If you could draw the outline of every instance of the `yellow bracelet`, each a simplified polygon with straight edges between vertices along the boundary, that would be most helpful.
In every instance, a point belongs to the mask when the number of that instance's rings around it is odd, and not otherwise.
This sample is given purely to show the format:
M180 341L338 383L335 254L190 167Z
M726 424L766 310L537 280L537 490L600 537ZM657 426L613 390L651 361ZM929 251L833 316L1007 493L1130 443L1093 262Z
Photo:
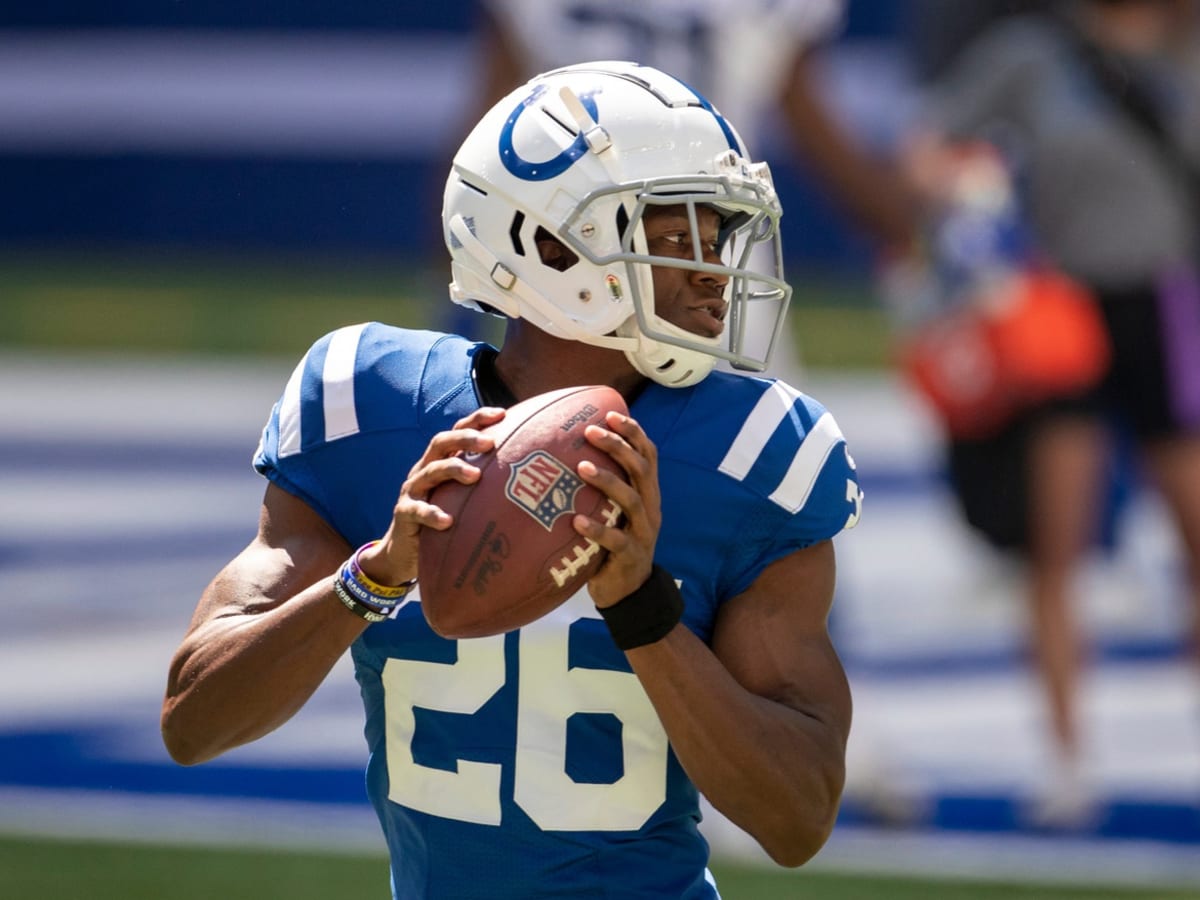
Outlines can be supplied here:
M359 561L360 554L365 550L376 545L380 542L376 540L362 545L352 556L347 567L349 573L366 591L382 601L395 601L401 599L411 592L417 583L416 577L396 586L380 585L368 576L364 571Z

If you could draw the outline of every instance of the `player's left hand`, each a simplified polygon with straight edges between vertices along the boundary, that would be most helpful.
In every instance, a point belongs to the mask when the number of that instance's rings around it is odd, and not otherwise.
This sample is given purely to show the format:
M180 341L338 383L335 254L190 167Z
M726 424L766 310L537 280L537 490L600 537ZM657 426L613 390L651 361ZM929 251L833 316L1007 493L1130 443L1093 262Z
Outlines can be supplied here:
M589 443L609 454L626 471L628 483L613 473L600 469L587 460L579 464L578 475L617 504L624 514L623 523L611 526L582 515L576 515L572 523L579 534L594 541L608 551L607 560L587 585L593 601L598 608L610 607L643 585L651 573L656 543L661 524L661 499L657 474L657 448L634 418L610 411L606 419L607 428L592 424L586 429L585 436Z

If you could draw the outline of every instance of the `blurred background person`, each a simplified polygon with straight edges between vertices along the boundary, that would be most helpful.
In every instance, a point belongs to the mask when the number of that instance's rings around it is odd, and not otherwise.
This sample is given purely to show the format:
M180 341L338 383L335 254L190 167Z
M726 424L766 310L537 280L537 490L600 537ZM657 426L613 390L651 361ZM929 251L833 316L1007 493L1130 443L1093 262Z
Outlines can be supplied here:
M672 0L650 4L637 0L481 0L481 26L483 49L481 108L487 107L533 74L586 59L628 59L670 71L710 98L722 114L739 123L739 132L750 148L761 148L768 128L781 125L790 144L855 224L887 252L899 252L911 243L911 205L900 180L843 127L831 110L816 69L816 56L843 28L846 0L746 0L732 17L726 0ZM802 384L797 346L785 329L773 356L771 374Z
M964 171L963 142L988 141L1011 170L1033 255L1085 287L1101 314L1110 353L1106 372L1094 389L1080 385L1038 402L980 438L950 440L951 469L968 518L996 543L1025 556L1032 642L1050 719L1053 759L1045 790L1031 813L1045 824L1081 823L1091 812L1079 702L1083 648L1072 583L1103 519L1105 475L1111 470L1115 434L1128 436L1170 513L1184 561L1182 586L1192 607L1191 643L1199 646L1200 596L1200 291L1197 286L1200 98L1194 72L1180 62L1195 47L1195 5L1189 0L1078 0L1053 4L1045 12L1004 18L986 27L933 84L906 154L907 169L935 220Z
M1050 7L1056 0L905 0L909 11L905 21L905 39L909 53L912 74L917 81L927 83L939 76L979 34L1000 19L1014 15L1042 11Z

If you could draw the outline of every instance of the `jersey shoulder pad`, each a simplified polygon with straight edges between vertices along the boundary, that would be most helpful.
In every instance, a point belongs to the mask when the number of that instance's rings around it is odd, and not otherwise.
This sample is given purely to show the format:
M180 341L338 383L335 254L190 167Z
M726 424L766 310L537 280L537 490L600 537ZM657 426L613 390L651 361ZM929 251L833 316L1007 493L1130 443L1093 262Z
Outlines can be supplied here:
M424 408L436 407L446 396L470 387L470 358L476 345L460 337L428 331L411 330L375 323L361 323L340 328L316 340L295 368L270 416L255 460L284 459L363 432L415 426Z
M703 467L713 469L739 489L804 522L804 530L813 540L829 536L857 522L860 497L854 464L834 416L820 402L781 381L715 372L697 386L670 437L671 444L701 454Z

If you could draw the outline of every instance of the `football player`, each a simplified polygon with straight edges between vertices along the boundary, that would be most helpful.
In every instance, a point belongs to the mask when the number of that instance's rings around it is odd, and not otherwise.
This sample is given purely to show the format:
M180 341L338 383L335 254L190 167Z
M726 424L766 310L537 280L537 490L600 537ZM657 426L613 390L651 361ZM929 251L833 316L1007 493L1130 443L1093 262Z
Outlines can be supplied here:
M193 765L266 734L298 710L349 647L365 704L368 790L388 841L395 897L717 897L699 824L698 791L785 866L805 863L828 839L839 805L852 707L847 682L825 626L836 584L832 538L859 518L861 498L853 463L833 417L817 401L776 380L712 370L718 359L752 372L765 368L791 294L781 270L778 202L766 164L752 161L737 133L705 97L660 71L625 62L574 65L533 79L487 112L457 153L445 191L444 230L452 261L454 302L507 317L502 349L448 335L371 323L342 328L318 340L297 367L267 423L254 464L268 480L257 536L205 589L189 632L172 660L163 712L163 736L174 759ZM544 618L511 633L454 642L436 636L422 615L416 583L419 533L449 527L449 516L427 500L436 484L477 479L471 456L492 446L482 428L503 418L503 407L554 388L607 383L622 392L632 412L588 429L586 438L622 465L629 482L584 463L577 473L621 506L625 520L612 524L577 515L574 528L608 550L607 561L584 590ZM774 326L758 337L744 326L749 303L774 309Z

